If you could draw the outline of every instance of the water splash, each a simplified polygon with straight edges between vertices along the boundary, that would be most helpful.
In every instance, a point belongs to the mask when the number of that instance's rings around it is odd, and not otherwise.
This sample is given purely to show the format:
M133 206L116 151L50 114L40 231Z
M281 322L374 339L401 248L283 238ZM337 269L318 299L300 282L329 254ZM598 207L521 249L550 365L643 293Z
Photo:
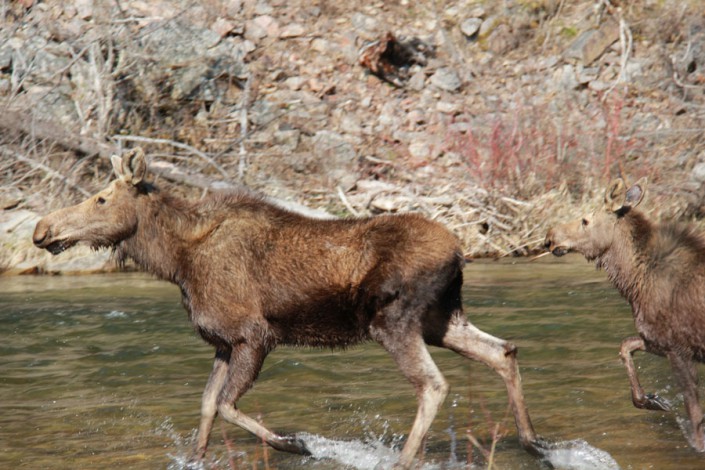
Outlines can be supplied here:
M211 456L202 461L196 462L191 462L191 451L196 438L196 429L192 430L191 433L184 437L174 429L174 425L169 417L154 430L155 435L166 437L170 440L175 451L166 453L170 461L167 465L167 470L204 470L217 468L221 468L221 459L216 456Z
M310 433L298 433L294 436L302 441L311 453L310 457L300 457L301 468L331 468L330 463L335 463L335 468L343 468L359 470L369 470L390 469L399 459L403 442L403 436L391 434L386 422L377 415L372 419L362 421L366 428L365 439L351 439L337 440ZM582 439L545 443L543 461L551 468L563 470L620 470L620 467L610 454L592 446ZM252 457L241 451L230 455L220 455L209 453L204 461L194 463L190 460L192 447L195 441L196 430L185 436L175 431L172 421L168 418L154 430L155 434L167 437L172 443L173 450L167 454L170 460L166 470L207 470L219 468L230 468L228 461L234 459L247 464ZM418 462L415 468L422 470L458 470L467 468L468 463L458 459L455 450L458 441L452 425L445 431L451 435L451 449L450 454L447 459ZM371 429L376 421L381 421L383 425L382 432L375 432Z
M564 470L620 470L620 467L610 454L602 450L592 446L582 439L563 441L549 444L543 459L549 463L552 467Z
M324 437L305 433L301 433L296 436L303 440L307 447L311 452L312 458L318 460L329 459L346 466L360 470L373 470L377 468L390 468L398 459L400 454L380 441L365 442L359 441L341 441L329 439Z

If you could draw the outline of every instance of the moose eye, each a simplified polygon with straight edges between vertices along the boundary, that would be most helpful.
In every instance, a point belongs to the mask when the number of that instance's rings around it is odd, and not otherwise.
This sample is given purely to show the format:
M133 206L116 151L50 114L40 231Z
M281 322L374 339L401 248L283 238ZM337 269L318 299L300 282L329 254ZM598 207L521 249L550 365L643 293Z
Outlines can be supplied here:
M582 226L585 227L589 225L589 221L585 218L583 218L582 221Z
M98 197L97 202L98 205L102 205L106 203L106 200L102 197Z

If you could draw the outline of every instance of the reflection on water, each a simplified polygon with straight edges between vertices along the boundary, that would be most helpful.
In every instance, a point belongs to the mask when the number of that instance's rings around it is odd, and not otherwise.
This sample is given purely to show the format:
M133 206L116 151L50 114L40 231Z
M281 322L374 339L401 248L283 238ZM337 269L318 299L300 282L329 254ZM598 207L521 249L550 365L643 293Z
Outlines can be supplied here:
M176 288L143 275L115 274L97 276L0 278L0 468L181 468L189 452L198 419L201 393L211 367L212 350L191 331ZM538 432L549 439L582 439L610 453L624 469L669 469L702 468L705 458L689 449L676 421L683 408L664 360L647 355L636 355L646 391L656 392L676 403L677 413L648 412L632 408L627 379L617 354L622 337L635 334L628 306L606 282L603 274L576 258L556 260L470 263L466 270L465 307L476 326L519 344L519 358L530 412ZM282 348L271 354L254 389L240 402L241 408L281 433L302 433L317 450L318 460L272 451L241 430L216 420L206 468L257 468L302 469L370 468L363 462L392 461L412 423L416 407L413 392L382 349L371 343L345 351ZM482 452L469 443L469 434L489 451L495 429L502 434L493 457L499 469L537 469L542 467L519 447L501 379L485 367L436 348L433 355L451 385L451 392L430 432L424 456L428 468L464 468L468 461L482 466Z

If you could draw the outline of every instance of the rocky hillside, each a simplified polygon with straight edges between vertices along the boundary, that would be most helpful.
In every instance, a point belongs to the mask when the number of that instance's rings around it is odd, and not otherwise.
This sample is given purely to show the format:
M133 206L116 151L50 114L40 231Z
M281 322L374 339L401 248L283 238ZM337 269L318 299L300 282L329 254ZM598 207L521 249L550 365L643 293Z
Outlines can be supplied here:
M705 212L705 126L705 13L699 0L506 0L501 2L474 0L347 2L287 0L113 0L18 0L0 3L0 129L0 264L15 270L60 270L32 249L22 226L35 215L79 200L107 183L110 154L138 144L147 151L156 180L176 191L198 195L243 184L284 201L293 201L337 215L365 215L385 212L420 211L449 225L463 240L469 256L527 255L538 248L548 225L590 207L611 177L649 177L647 208L658 218L700 219Z

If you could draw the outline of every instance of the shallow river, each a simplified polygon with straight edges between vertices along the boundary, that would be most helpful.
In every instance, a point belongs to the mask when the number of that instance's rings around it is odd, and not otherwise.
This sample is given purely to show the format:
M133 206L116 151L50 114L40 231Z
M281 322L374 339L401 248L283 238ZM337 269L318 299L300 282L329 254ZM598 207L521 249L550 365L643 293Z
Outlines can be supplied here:
M212 350L191 330L176 287L139 273L70 277L0 277L0 468L62 469L120 468L131 469L184 468L198 421L201 393L211 367ZM518 344L520 365L530 413L538 433L552 440L583 439L612 455L623 469L678 469L705 468L705 457L690 450L678 423L683 414L682 402L674 386L665 360L640 353L636 358L644 387L673 401L676 413L637 410L631 405L628 382L617 353L621 339L634 333L629 307L607 283L604 275L581 259L569 256L560 260L475 262L466 266L464 296L468 315L478 327ZM416 407L413 393L388 356L373 343L341 351L282 348L269 355L256 386L240 401L240 408L281 433L304 432L318 460L268 450L247 433L216 419L206 468L305 469L371 468L397 451L411 425ZM544 468L519 447L512 418L507 416L506 392L500 379L489 369L443 350L433 349L432 354L451 385L451 392L429 433L424 456L425 468L486 468L486 451L497 469L535 469ZM493 451L492 434L497 428L502 435ZM469 436L484 449L470 444Z

